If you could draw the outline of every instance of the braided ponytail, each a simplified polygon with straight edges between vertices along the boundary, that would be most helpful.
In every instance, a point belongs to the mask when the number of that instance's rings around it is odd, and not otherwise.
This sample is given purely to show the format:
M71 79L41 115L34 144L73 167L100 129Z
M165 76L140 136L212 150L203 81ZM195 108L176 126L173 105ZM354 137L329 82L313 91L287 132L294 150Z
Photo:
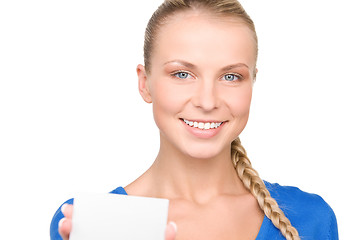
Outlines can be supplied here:
M287 240L300 240L299 234L295 228L291 224L289 220L285 215L278 205L275 199L272 198L264 183L259 176L256 170L252 168L251 162L247 156L246 152L241 143L239 137L231 143L232 160L239 177L242 181L247 189L254 195L257 200L260 207L264 212L265 214L280 231Z

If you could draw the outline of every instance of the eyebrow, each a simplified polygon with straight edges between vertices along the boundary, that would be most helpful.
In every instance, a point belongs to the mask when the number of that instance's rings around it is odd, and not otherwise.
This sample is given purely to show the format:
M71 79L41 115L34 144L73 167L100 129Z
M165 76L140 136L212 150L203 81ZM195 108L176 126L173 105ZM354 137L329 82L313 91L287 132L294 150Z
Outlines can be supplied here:
M173 63L179 64L189 68L195 68L197 67L193 64L182 60L170 60L172 61L168 61L163 64L165 65Z
M231 70L235 68L241 67L245 67L249 69L249 68L246 64L242 63L235 63L237 64L232 64L224 67L220 70L224 71L228 71Z
M164 65L170 64L173 63L182 65L188 68L195 69L197 68L196 65L193 64L186 61L180 60L172 60L164 63ZM235 64L231 64L222 68L221 67L221 71L229 71L235 68L241 67L245 67L249 69L248 65L247 65L244 63L237 63Z

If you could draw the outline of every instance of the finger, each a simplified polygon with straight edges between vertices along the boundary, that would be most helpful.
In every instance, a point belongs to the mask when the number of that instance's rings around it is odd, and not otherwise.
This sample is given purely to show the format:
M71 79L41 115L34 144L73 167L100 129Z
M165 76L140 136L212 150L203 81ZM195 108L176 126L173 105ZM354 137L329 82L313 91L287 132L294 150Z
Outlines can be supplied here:
M70 219L72 218L73 210L73 205L69 204L66 204L66 203L61 206L61 211L65 217Z
M63 240L69 240L69 236L71 231L72 225L72 221L71 219L63 218L59 221L59 233Z
M165 233L165 240L174 240L176 236L177 229L177 225L173 222L169 222L167 225Z

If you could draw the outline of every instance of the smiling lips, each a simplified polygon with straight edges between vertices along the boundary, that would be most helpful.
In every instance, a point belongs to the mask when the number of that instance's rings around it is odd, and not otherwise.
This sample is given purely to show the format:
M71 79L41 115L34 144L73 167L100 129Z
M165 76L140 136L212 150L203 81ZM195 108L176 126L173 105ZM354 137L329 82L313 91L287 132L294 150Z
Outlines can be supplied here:
M181 119L189 126L195 128L197 128L202 130L206 130L213 129L217 128L221 126L223 122L208 122L192 121L184 119Z

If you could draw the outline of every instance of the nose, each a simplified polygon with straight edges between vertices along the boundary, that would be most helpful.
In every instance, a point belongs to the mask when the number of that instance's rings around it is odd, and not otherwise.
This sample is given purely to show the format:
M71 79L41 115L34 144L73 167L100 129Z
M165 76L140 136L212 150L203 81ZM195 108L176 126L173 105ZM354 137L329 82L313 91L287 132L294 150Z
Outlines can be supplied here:
M200 108L204 111L210 111L215 109L219 107L220 100L218 95L218 91L216 87L216 83L208 81L199 81L197 85L195 91L194 89L193 101L192 101L194 106Z

